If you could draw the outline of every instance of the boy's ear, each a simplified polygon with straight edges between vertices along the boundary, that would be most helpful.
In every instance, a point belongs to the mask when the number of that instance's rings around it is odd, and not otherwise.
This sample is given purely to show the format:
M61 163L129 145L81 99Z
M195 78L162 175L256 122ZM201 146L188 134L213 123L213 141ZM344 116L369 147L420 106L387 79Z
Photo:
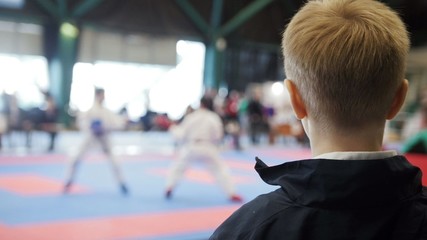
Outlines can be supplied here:
M397 91L390 109L387 116L387 120L393 119L397 114L400 110L405 100L408 89L408 86L409 84L407 79L404 79L401 85L398 89L398 91Z
M291 104L295 115L300 120L306 117L307 115L306 107L296 86L292 81L292 80L287 79L286 78L284 82L289 93L290 97Z

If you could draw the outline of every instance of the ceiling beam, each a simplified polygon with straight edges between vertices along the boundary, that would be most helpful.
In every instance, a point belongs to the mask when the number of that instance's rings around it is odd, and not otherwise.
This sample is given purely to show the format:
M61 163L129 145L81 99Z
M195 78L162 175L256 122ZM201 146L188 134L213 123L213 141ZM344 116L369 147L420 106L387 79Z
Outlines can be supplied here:
M186 0L176 0L177 5L178 5L185 14L190 18L193 23L198 29L201 32L207 37L210 31L210 27L208 23L206 21L192 5Z
M269 4L275 0L256 0L244 8L239 12L220 29L219 35L224 36L225 36L237 29L239 27L253 16L260 11Z
M57 1L58 3L58 14L60 18L61 19L63 20L68 18L67 4L67 0L59 0Z
M216 0L212 1L212 6L211 21L211 25L216 28L217 27L219 27L221 23L222 13L223 4L223 0Z
M36 0L37 4L52 17L57 19L58 21L60 18L57 6L52 2L49 0Z
M82 2L77 6L75 7L71 15L72 18L75 19L79 18L86 14L93 9L101 4L103 0L86 0Z

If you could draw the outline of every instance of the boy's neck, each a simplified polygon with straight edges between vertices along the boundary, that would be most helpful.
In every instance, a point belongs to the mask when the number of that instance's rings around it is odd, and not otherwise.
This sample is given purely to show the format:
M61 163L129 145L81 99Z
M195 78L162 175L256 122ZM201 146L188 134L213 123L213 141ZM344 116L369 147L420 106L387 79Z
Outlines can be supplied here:
M381 151L382 149L383 141L384 127L379 126L364 128L363 130L353 131L339 131L335 130L329 131L320 131L314 126L310 126L310 140L312 155L317 156L325 153L334 152L343 152L350 151L354 152Z

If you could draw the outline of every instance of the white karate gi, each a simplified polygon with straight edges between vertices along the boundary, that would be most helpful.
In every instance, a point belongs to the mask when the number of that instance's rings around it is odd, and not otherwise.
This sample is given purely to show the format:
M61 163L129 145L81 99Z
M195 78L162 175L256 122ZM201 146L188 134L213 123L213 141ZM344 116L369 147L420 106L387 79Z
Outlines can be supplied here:
M111 130L119 130L124 128L126 123L126 119L119 115L107 109L99 102L95 101L94 106L86 112L81 113L78 117L78 125L80 129L84 134L84 137L78 150L71 159L71 163L67 175L67 183L72 183L78 164L86 152L95 144L99 145L107 156L112 165L116 179L121 185L123 191L128 191L125 190L123 178L116 158L112 152L112 148L109 136ZM96 135L93 131L91 127L92 122L96 120L101 122L103 131L103 135Z
M225 191L227 195L231 196L235 195L235 191L227 165L220 159L219 152L219 145L222 139L224 130L222 122L219 116L215 113L204 108L201 108L191 113L186 116L181 124L173 127L170 130L173 136L179 141L180 147L178 157L172 165L166 182L166 189L173 189L177 183L182 177L186 169L191 161L196 160L204 161L209 167L212 172Z

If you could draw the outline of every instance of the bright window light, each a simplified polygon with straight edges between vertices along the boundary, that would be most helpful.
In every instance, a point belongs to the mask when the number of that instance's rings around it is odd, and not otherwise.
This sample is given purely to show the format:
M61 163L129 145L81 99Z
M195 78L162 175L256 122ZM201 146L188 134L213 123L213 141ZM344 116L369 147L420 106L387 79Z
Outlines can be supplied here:
M0 54L0 64L2 67L2 71L0 71L0 93L13 94L17 96L20 106L24 108L36 107L43 103L43 95L41 91L48 89L48 70L46 58L39 56L27 56L8 54Z
M180 60L176 68L171 70L161 79L153 87L150 92L150 102L151 100L153 110L167 113L171 119L177 119L182 116L189 105L197 104L202 94L203 88L203 78L204 64L205 46L201 43L197 42L183 41L182 40L177 42L177 53Z
M16 8L22 8L23 4L24 6L25 0L0 0L0 5L1 7Z
M273 82L271 89L273 94L277 96L278 95L282 94L284 89L283 83L281 82L275 82L274 84Z
M74 72L70 100L70 107L75 110L84 111L89 109L93 102L93 91L94 87L103 87L106 91L105 104L107 108L117 112L126 106L129 117L133 120L137 120L149 110L160 113L166 113L171 119L177 119L181 117L188 106L198 102L201 96L203 88L203 74L205 47L202 43L186 41L178 41L176 46L179 62L175 68L169 66L136 64L113 62L96 62L95 64L83 63L77 63L74 68Z

